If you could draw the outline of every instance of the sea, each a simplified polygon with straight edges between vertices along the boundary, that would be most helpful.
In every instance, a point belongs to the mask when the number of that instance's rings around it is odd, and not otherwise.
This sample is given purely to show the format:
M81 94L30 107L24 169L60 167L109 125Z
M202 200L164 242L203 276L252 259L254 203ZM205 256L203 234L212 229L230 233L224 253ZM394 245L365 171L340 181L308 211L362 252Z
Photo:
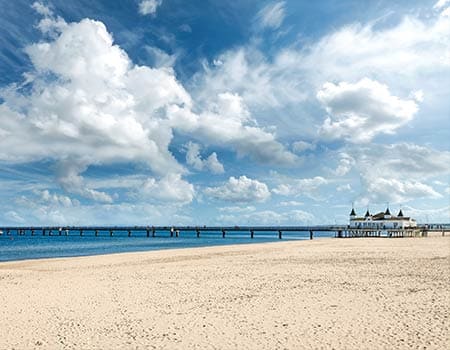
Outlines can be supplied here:
M94 231L85 230L81 236L72 231L68 236L62 235L43 236L37 232L33 237L28 231L25 235L17 235L15 231L8 236L4 231L0 238L0 261L13 261L31 259L84 256L129 252L135 252L212 246L272 242L279 241L278 231L256 232L251 240L249 232L227 232L224 239L220 231L202 231L199 239L194 231L181 231L178 237L170 237L169 232L156 232L156 237L147 237L145 231L134 231L129 238L127 232L115 232L112 238L108 232L99 232L97 237ZM283 241L309 240L309 232L283 232ZM334 237L334 232L314 231L314 239L321 239Z

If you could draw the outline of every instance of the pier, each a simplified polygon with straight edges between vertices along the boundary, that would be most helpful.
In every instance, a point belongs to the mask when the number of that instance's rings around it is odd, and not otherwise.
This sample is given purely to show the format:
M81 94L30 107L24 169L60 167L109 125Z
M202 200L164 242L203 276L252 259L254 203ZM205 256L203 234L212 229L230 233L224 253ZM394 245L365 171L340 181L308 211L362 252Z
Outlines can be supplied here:
M309 233L309 237L312 241L315 232L334 232L334 237L339 238L380 237L398 238L403 237L426 237L429 232L441 232L443 236L450 231L450 225L420 225L416 227L396 228L378 228L374 229L366 228L352 228L346 225L319 225L315 226L230 226L226 227L214 226L68 226L60 227L56 226L26 227L0 227L0 234L9 236L13 235L22 236L28 235L33 236L62 236L77 235L81 237L88 233L96 237L101 236L108 236L113 237L115 233L121 232L126 233L128 237L136 236L136 233L144 234L145 237L172 237L177 238L181 237L185 234L195 232L196 237L200 238L203 232L216 233L224 238L231 232L244 232L248 233L250 238L254 238L259 233L272 233L280 239L283 239L283 233L288 232Z

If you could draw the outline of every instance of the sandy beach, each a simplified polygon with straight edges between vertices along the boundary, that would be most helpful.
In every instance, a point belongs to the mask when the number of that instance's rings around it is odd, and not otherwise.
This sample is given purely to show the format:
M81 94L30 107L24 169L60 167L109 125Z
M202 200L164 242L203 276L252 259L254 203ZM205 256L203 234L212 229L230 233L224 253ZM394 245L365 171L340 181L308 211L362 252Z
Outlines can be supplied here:
M450 237L396 239L336 239L229 246L85 257L0 263L0 349L410 349L450 349Z

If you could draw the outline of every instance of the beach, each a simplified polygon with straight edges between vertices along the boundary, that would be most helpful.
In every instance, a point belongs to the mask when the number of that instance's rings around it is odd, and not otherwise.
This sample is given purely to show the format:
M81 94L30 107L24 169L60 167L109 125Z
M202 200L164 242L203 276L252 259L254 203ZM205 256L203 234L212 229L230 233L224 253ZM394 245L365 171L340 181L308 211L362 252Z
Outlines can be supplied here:
M377 238L343 239L329 239L208 247L83 257L34 260L0 263L0 349L441 349L450 348L450 237L393 239Z

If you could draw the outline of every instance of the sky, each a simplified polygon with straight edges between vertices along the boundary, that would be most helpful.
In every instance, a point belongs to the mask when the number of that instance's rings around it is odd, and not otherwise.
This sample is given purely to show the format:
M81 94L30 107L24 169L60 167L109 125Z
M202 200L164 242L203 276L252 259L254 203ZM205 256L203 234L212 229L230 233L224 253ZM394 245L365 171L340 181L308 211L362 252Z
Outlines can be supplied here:
M395 214L399 209L419 222L449 223L450 215L450 0L429 1L383 0L270 1L174 0L46 0L40 1L0 0L0 205L0 225L299 225L347 223L352 204L358 213L385 211L387 205Z

